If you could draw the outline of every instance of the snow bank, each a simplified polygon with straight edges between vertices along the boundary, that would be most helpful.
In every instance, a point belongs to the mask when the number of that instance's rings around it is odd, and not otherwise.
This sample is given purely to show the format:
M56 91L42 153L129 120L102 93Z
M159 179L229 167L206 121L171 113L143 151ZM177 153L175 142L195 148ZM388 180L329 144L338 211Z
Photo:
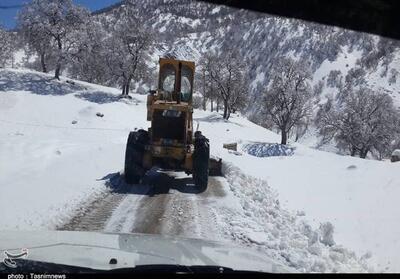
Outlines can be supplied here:
M348 156L343 156L310 148L298 143L291 143L296 152L291 156L259 157L252 156L245 153L241 156L237 156L222 148L223 143L230 142L263 142L276 143L280 142L280 136L249 121L240 116L234 115L227 121L223 120L221 116L214 113L195 111L195 119L200 120L200 128L205 136L209 136L210 140L212 153L222 158L224 162L228 162L239 168L246 174L267 181L269 186L278 192L280 203L290 210L305 212L304 219L314 226L319 227L320 223L331 222L334 227L334 239L336 243L356 252L358 256L369 255L368 261L376 271L391 272L400 272L400 267L400 219L398 198L400 194L399 183L400 179L399 164L384 161L366 160Z
M228 163L223 163L223 170L229 185L230 189L239 200L243 209L242 214L225 214L226 221L231 225L231 233L233 237L241 241L257 247L282 264L288 265L302 272L361 272L374 271L369 268L365 258L358 258L356 254L335 243L333 239L333 226L330 222L322 223L318 229L313 229L302 216L304 212L293 213L281 206L276 192L264 181L245 174L238 168Z
M339 156L335 154L310 149L297 145L296 152L293 156L260 158L245 154L239 157L228 153L223 155L224 162L231 162L247 174L268 181L269 185L279 193L281 204L291 210L300 210L306 213L305 219L315 226L322 222L329 221L335 226L334 234L336 242L356 252L360 256L367 254L371 254L369 261L377 271L400 271L400 258L398 252L400 248L400 222L398 200L400 193L399 183L400 177L398 165L394 163L360 159L347 156Z

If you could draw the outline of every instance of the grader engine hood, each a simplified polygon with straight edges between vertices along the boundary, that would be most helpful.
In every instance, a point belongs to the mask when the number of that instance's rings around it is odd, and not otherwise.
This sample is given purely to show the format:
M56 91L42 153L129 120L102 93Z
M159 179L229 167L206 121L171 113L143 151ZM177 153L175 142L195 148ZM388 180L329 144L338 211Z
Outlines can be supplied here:
M172 145L174 142L183 143L185 139L185 133L186 115L184 112L176 110L169 110L155 109L153 112L152 125L153 135L152 133L153 141L157 142L161 140L164 145Z

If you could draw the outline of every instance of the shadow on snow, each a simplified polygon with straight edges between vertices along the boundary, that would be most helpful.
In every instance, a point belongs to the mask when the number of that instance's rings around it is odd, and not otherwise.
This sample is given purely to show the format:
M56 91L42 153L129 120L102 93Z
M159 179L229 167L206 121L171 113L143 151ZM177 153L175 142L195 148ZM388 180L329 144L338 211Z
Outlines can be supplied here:
M129 102L139 103L140 101L134 98L130 97L130 99L121 97L121 95L118 95L97 90L98 91L90 91L85 87L74 82L64 81L59 81L49 76L45 76L33 73L29 73L6 71L1 71L0 78L0 91L27 91L39 95L44 95L63 96L68 94L77 93L74 96L80 99L99 104L103 104L129 100Z
M169 194L171 188L182 193L195 194L199 194L206 191L206 187L202 188L196 187L191 177L175 177L172 175L165 172L158 171L157 169L151 169L146 174L140 184L132 185L126 183L123 175L118 172L109 174L98 180L105 181L106 186L113 192L125 194L134 194L139 195L154 196L162 194Z
M117 102L121 100L122 99L120 95L117 95L100 91L96 91L92 92L84 92L76 94L75 97L91 102L99 104L104 104L108 103Z
M122 95L118 95L101 91L93 91L89 92L83 92L76 94L75 93L75 97L94 103L100 104L104 104L116 102L120 101L124 102L135 103L140 103L140 101L130 96L127 98L122 97Z
M223 118L222 115L218 114L211 114L205 117L197 118L192 119L195 121L213 123L227 123L235 125L242 127L242 125L237 123L232 122Z
M73 93L77 91L81 91L87 89L84 87L76 84L68 83L64 81L59 81L49 77L45 77L32 73L19 73L12 72L2 71L0 77L0 91L29 91L34 94L41 95L65 95Z

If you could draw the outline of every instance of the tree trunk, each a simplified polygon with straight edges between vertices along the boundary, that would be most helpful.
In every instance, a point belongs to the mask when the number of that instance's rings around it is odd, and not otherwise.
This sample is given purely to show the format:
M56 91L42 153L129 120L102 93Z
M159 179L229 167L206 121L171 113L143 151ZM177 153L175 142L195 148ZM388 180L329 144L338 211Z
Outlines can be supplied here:
M213 99L210 100L211 107L211 111L212 113L214 109L213 106L213 102L214 104Z
M296 130L295 142L299 142L298 141L300 137L300 133L297 131Z
M223 118L226 119L227 119L228 113L228 105L227 101L224 101L224 109Z
M228 120L230 118L231 110L230 106L228 104L227 115L225 119Z
M216 111L219 112L219 99L217 99L216 104Z
M125 96L126 89L126 85L127 84L123 83L122 88L122 96Z
M360 158L361 158L365 159L369 151L369 149L367 148L363 148L362 150L361 148L360 154Z
M355 156L357 151L355 147L353 147L355 146L351 147L351 156L354 157Z
M287 133L286 129L281 129L281 143L282 145L286 145L287 143Z
M205 76L205 72L203 69L203 100L202 107L203 105L203 110L206 111L206 86Z
M131 78L129 78L126 84L126 88L125 93L127 97L129 95L131 80Z
M47 73L47 69L45 61L45 55L43 52L40 56L40 60L43 74L44 73Z
M55 72L55 78L59 80L60 80L60 77L61 67L60 63L57 63L56 69Z
M60 80L61 64L62 47L62 43L60 38L57 39L58 48L60 53L59 54L59 58L58 56L57 63L55 73L55 78L59 80Z

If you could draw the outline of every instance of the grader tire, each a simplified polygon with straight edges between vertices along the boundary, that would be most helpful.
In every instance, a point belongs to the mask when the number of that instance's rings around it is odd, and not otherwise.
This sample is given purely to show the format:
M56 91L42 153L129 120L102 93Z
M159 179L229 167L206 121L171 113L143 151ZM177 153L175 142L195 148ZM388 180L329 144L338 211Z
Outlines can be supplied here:
M200 188L206 188L208 184L209 168L208 164L209 164L210 151L209 148L209 140L205 137L201 135L195 139L193 158L193 179L196 186Z
M147 131L141 130L135 132L130 132L127 143L125 157L125 166L124 170L125 174L125 180L127 184L138 184L141 178L145 175L146 171L143 167L142 163L144 152L144 148L148 141L148 135Z

